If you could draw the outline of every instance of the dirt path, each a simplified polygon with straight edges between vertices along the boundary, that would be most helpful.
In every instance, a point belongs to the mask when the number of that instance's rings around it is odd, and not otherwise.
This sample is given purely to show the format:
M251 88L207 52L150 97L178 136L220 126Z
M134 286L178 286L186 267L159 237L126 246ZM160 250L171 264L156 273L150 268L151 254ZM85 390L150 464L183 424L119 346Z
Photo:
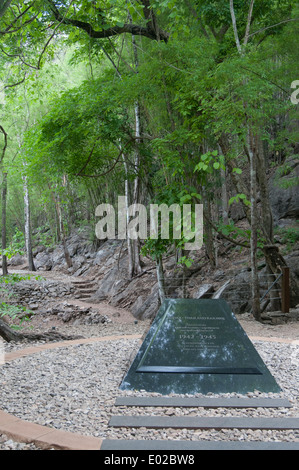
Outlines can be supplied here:
M134 324L136 320L129 310L124 309L111 306L108 301L102 301L98 303L94 303L88 300L82 300L75 297L72 298L68 297L64 299L60 297L53 299L53 303L61 303L66 302L67 304L82 307L90 307L98 311L99 314L106 315L113 323L130 324ZM45 279L72 285L77 282L94 281L94 279L90 277L83 277L85 276L76 277L55 271L41 271L35 272L19 269L10 269L9 274L17 274L24 275L39 276ZM46 318L42 318L38 315L31 317L30 326L34 328L36 327L40 328L43 324L48 329L54 327L59 327L63 326L67 328L68 325L57 319L52 315ZM81 327L78 324L78 329Z
M252 316L246 314L237 316L241 325L249 336L260 336L270 338L275 338L275 337L295 340L299 340L299 322L294 321L279 325L274 325L262 324L255 321ZM93 303L88 301L75 298L57 298L57 303L66 302L71 305L76 305L82 307L91 307L99 312L100 314L105 315L110 319L112 323L124 328L136 325L136 320L128 310L111 306L108 301L102 301L98 303ZM65 323L51 315L47 317L36 315L32 319L28 328L39 329L49 329L54 327L65 332L71 329L73 334L76 329L79 335L82 328L81 324L75 327L69 323ZM18 274L29 274L33 276L37 275L49 280L70 284L80 281L93 281L92 277L83 277L85 276L76 277L55 271L41 271L35 272L19 269L10 269L8 272ZM88 332L88 327L90 330L90 334L94 335L100 327L91 325L86 327L84 324L85 337ZM143 322L139 320L139 330L142 323L146 329L149 324L148 320Z

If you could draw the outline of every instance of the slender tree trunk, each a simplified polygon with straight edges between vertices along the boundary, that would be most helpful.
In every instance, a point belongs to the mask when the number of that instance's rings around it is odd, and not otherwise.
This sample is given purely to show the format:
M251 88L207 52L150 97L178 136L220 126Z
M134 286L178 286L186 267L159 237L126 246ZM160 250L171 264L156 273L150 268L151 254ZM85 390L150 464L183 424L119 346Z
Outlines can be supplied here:
M257 178L259 185L261 201L262 226L264 234L267 238L267 243L273 243L273 219L272 210L270 202L269 192L267 178L267 171L264 154L262 142L259 136L256 136L257 162Z
M260 297L259 284L257 262L257 241L258 233L257 235L258 225L257 202L257 184L256 165L257 161L256 156L256 148L255 150L252 134L253 133L249 132L249 144L250 166L250 174L251 196L251 238L250 242L251 246L251 263L252 285L252 309L254 317L257 321L261 321L260 304Z
M134 110L135 116L135 128L136 148L136 153L134 165L135 176L133 192L133 204L137 204L140 199L140 176L139 174L141 157L140 156L140 148L139 148L141 141L141 128L140 105L138 101L136 101ZM132 240L133 250L133 256L134 260L133 275L141 273L142 271L140 256L140 241L140 239ZM136 73L138 73L139 62L138 59L138 53L135 36L132 34L132 41Z
M63 247L64 251L65 258L68 268L72 267L72 261L69 252L67 248L65 237L65 232L62 214L60 202L59 197L58 195L56 198L56 203L57 213L59 221L59 227L62 238Z
M251 0L250 6L249 9L247 21L246 30L243 43L245 47L247 45L249 37L251 22L252 21L253 9L255 0Z
M222 215L222 219L224 224L227 225L229 224L228 211L228 205L227 188L227 184L226 171L222 169L221 170L221 195Z
M262 141L258 135L255 136L256 141L257 157L257 178L259 185L261 204L261 223L263 234L267 240L267 244L273 244L273 220L272 211L270 203L269 192L267 178L266 165ZM277 311L281 309L281 304L277 290L278 286L276 285L269 293L271 309L273 311ZM271 269L266 258L267 268L267 278L268 288L272 285L276 277L271 271Z
M30 271L36 271L36 269L34 265L32 249L31 231L30 216L30 210L29 193L28 188L27 177L25 174L23 177L24 199L24 204L25 226L25 240L26 250L29 268Z
M166 297L165 290L165 285L164 272L163 268L162 255L161 255L157 258L156 263L157 280L158 282L159 294L161 305L162 305Z
M4 252L6 249L7 236L6 233L6 221L7 199L7 173L3 171L2 188L2 272L3 276L7 275L8 273L7 262L7 258Z
M233 0L230 0L230 10L232 22L235 39L236 45L239 52L240 54L242 51L239 38L237 27L236 19L235 15L234 6Z
M129 217L130 195L129 189L128 172L127 163L123 154L123 160L125 171L126 176L125 183L125 190L126 212L126 220L127 226L128 228L129 221ZM132 246L131 240L127 235L128 262L128 275L130 279L133 277L134 271L134 262Z
M205 220L206 248L211 268L215 268L216 266L216 260L214 243L213 236L213 229L209 221L212 220L211 210L211 206L210 202L209 197L206 193L204 199L204 209L206 216Z
M140 127L141 126L140 121L140 107L138 101L135 105L135 134L137 147L134 165L135 177L134 181L133 194L133 204L138 204L140 200L140 178L139 174L140 164L140 155L139 148L141 132ZM132 244L133 254L133 275L140 274L142 270L140 258L140 239L131 240Z

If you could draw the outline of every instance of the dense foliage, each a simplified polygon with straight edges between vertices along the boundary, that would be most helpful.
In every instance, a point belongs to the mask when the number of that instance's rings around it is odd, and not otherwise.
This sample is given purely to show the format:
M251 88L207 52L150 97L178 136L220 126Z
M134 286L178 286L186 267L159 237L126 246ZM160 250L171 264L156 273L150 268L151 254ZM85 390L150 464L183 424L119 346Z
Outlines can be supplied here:
M273 230L266 176L269 169L282 165L288 156L298 154L298 106L291 101L292 83L299 78L298 49L299 7L296 1L250 0L162 0L36 0L21 2L13 0L0 2L0 67L2 90L0 109L2 192L2 215L7 206L5 239L11 242L16 230L24 233L24 192L30 196L31 230L47 225L51 228L53 239L61 238L74 226L85 222L95 224L95 208L102 202L116 203L118 195L126 194L128 203L202 203L204 207L205 246L211 265L215 264L213 240L215 233L237 245L254 249L273 242ZM141 249L159 262L173 243L180 254L180 260L189 267L193 257L184 251L184 227L181 240L148 240ZM231 216L232 206L242 204L248 223L246 229L238 227ZM139 246L132 249L131 276L139 271ZM262 199L260 212L256 212L256 190ZM6 255L7 246L4 240L1 251Z

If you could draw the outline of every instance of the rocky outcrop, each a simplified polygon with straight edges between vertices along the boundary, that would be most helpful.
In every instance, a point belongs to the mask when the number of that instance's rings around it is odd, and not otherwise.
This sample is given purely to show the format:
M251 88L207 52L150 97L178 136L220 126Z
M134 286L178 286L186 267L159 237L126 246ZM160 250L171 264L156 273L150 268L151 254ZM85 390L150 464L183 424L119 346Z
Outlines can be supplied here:
M16 297L14 301L19 305L25 305L34 311L38 310L45 314L53 308L53 298L62 305L61 301L67 301L71 298L83 300L96 304L104 301L117 308L129 310L136 319L146 319L154 317L160 306L155 266L154 262L146 258L142 259L144 273L132 279L128 279L128 256L126 244L120 240L106 240L97 249L90 241L90 227L74 233L66 240L72 263L69 269L65 261L63 247L59 244L54 250L39 243L34 249L34 262L39 274L48 271L72 275L72 282L60 283L53 281L23 281L15 285L14 290ZM182 271L178 268L174 255L169 254L164 263L166 292L167 297L178 298L185 296L191 298L224 298L231 306L234 313L239 314L251 311L251 276L247 254L238 258L237 252L233 252L233 247L228 246L223 256L219 256L219 269L211 270L203 248L191 268L186 270L185 286L183 287ZM299 250L284 256L295 277L299 282ZM266 291L268 286L264 266L260 265L260 277L261 297ZM71 313L68 308L60 311L62 321L76 321L75 312ZM292 298L291 308L299 304L299 298ZM24 258L20 257L15 262L23 262Z
M281 221L288 219L299 219L299 156L293 156L288 158L287 158L282 167L280 167L270 179L269 184L269 190L270 202L273 214L274 222L276 224L281 224Z
M72 304L73 303L64 302L50 307L44 311L43 315L45 316L54 315L63 322L66 323L70 322L74 325L81 324L89 325L94 324L104 324L112 322L107 316L100 313L95 309L89 306L80 306Z

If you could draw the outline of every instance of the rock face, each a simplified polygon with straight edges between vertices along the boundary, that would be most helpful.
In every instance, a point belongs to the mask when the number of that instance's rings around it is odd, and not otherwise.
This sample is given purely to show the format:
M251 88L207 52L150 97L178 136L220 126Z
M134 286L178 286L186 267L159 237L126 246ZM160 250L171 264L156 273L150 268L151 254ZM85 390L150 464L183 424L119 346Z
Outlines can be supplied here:
M270 179L269 188L270 201L273 213L274 221L277 225L281 219L287 219L291 218L295 219L299 217L299 156L294 156L286 159L283 167L276 171L275 175Z
M213 284L204 284L193 294L193 298L197 299L204 298L210 298L211 294L214 292L214 288Z
M250 272L246 269L242 271L232 274L230 280L225 280L225 278L219 282L217 275L214 278L214 284L204 284L192 294L192 298L214 298L212 299L222 298L226 300L231 307L234 314L241 314L250 311L251 307L250 276Z
M87 227L83 230L74 232L66 241L73 265L69 268L66 263L63 248L60 244L53 249L45 247L40 243L34 249L34 262L39 275L46 271L56 271L73 277L73 284L77 283L77 287L71 284L59 283L52 281L22 281L14 286L15 298L13 302L19 305L29 306L33 311L40 311L41 307L44 314L53 308L53 300L60 304L71 299L79 299L78 289L81 289L81 299L92 303L107 302L113 307L129 310L136 319L153 318L160 306L155 266L153 262L146 258L142 260L145 273L133 279L128 279L128 254L126 244L119 240L109 240L102 242L98 249L91 241L91 227ZM164 263L166 292L167 297L174 298L190 297L195 298L224 298L230 305L235 315L251 311L251 274L248 268L248 259L245 255L243 261L235 260L232 253L230 266L225 254L221 259L219 255L219 270L211 270L204 249L196 255L196 261L188 271L184 293L181 270L179 270L174 256L168 256ZM283 217L298 217L298 194L294 195L294 188L278 190L273 185L271 197L276 219ZM299 280L299 249L285 258L298 282ZM66 306L59 317L64 321L77 321L76 309L72 311ZM265 269L261 268L260 273L261 297L268 287L263 278ZM91 315L95 312L90 311L87 316L90 321L102 321ZM299 167L296 161L290 160L290 164L298 173ZM19 256L14 261L15 266L24 262L24 258ZM299 302L299 298L293 298L291 307L295 307ZM281 177L281 180L293 176L293 172Z
M98 252L94 260L97 267L97 273L100 277L98 289L90 301L97 302L107 300L114 307L124 308L129 309L135 318L142 319L150 318L155 315L159 307L158 290L153 288L156 284L155 270L151 270L140 277L137 277L132 280L128 278L128 260L127 247L124 248L121 242L109 240L103 245ZM145 271L148 266L144 266Z

